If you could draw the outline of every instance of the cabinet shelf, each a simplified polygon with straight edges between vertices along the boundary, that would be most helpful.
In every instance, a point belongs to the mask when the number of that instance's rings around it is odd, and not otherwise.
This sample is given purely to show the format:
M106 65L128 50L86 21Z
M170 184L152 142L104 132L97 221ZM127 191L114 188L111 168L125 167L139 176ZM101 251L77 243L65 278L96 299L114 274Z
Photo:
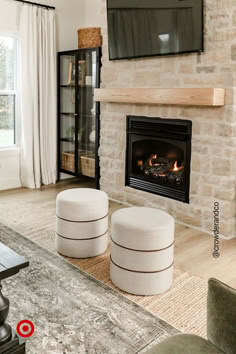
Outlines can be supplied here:
M61 84L60 87L63 88L72 88L72 89L76 88L76 87L80 89L83 88L94 88L94 89L96 88L92 85L71 85Z
M78 116L78 114L74 113L65 112L61 112L60 115L73 116Z
M77 114L67 113L60 113L60 115L63 115L71 117L78 117L91 118L95 118L96 116L96 114L88 114L84 113L80 114L82 113Z
M62 142L66 142L73 143L74 145L75 141L73 138L60 138L59 140Z
M92 85L80 85L79 88L91 88L95 89L96 88Z
M87 176L82 173L74 174L76 173L68 170L66 170L62 168L60 168L59 171L61 173L67 174L72 176L84 178L93 180L95 178Z
M69 142L75 143L73 142L75 142L74 138L67 138L63 137L59 139L61 140L59 141ZM84 147L83 148L84 150L86 146L95 146L95 143L94 142L90 142L86 144L83 144Z
M63 88L73 88L73 89L77 86L73 85L65 84L61 84L60 87Z
M81 113L83 114L79 114L80 117L89 118L94 118L97 116L94 114L85 114Z
M79 146L81 150L95 151L95 143L91 143L93 142L86 144L84 144L80 143Z
M73 176L76 176L75 172L74 172L67 170L66 170L62 168L57 169L59 170L59 172Z

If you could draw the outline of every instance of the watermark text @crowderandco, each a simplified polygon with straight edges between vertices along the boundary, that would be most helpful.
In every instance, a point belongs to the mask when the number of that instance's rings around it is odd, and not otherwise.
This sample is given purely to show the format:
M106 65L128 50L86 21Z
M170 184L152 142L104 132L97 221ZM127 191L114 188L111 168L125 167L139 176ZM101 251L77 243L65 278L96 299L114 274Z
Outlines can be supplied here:
M214 204L214 208L213 212L214 216L214 230L213 228L214 236L214 246L213 257L215 258L219 258L220 256L220 251L219 253L220 247L220 243L219 239L220 231L220 206L218 202L215 202Z

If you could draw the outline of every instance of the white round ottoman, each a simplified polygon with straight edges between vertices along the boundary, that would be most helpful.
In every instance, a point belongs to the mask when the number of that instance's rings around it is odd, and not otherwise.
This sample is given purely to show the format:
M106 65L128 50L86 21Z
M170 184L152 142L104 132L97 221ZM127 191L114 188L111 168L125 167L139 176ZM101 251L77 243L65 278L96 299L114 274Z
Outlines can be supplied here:
M108 197L106 193L95 189L72 189L61 192L57 197L56 204L56 212L57 216L56 227L56 248L59 253L65 256L73 258L86 258L98 256L106 251L108 244Z
M110 272L112 282L120 289L132 294L141 295L153 295L162 293L166 291L171 287L173 279L174 230L175 226L174 218L165 212L156 209L140 207L131 207L116 211L112 216L112 236L111 249Z

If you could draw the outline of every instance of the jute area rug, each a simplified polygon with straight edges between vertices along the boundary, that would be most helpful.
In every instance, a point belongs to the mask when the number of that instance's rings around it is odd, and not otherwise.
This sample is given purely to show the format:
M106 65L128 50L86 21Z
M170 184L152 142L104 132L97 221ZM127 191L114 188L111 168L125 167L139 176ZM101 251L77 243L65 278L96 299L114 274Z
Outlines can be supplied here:
M206 337L206 312L207 290L207 281L198 277L187 273L175 268L174 271L174 282L172 288L167 292L163 294L154 296L138 296L127 294L116 288L111 282L109 274L109 259L110 251L108 247L107 252L99 257L83 260L67 259L67 260L93 277L107 285L113 288L118 292L170 324L174 327L186 333L190 333ZM0 221L21 234L50 251L58 255L55 248L55 202L49 202L39 206L31 202L19 202L14 204L3 202L0 206Z

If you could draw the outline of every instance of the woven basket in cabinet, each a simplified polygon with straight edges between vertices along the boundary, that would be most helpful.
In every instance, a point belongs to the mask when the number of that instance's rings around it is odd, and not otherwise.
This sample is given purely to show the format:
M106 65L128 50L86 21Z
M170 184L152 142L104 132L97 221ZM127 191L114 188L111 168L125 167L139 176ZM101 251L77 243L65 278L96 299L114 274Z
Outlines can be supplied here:
M83 151L80 151L80 161L78 167L80 171L80 167L82 175L90 177L95 177L95 156L94 152L86 151L81 150ZM75 156L73 152L62 152L62 169L63 169L67 171L75 172Z

